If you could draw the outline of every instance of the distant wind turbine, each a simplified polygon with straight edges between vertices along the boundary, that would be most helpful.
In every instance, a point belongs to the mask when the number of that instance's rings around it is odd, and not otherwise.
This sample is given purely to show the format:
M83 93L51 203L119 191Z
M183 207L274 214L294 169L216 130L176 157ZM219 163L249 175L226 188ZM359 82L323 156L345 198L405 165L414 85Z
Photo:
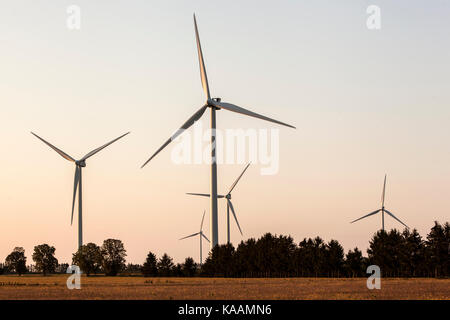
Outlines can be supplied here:
M384 205L385 201L386 178L386 175L385 175L383 187L381 202L382 207L379 209L366 215L351 222L352 223L353 223L360 220L365 218L376 214L381 211L382 217L382 228L383 232L385 230L384 223L384 214L385 212L393 218L399 222L407 228L410 228L391 213L391 212L386 209Z
M69 155L64 152L43 139L31 131L32 134L50 147L65 159L75 163L75 168L74 187L72 208L71 219L71 226L73 222L73 217L75 201L77 190L78 187L78 211L79 215L78 220L78 246L79 248L83 245L82 236L82 168L86 167L86 160L108 146L126 135L130 133L129 132L109 142L108 143L93 150L87 154L82 158L80 160L76 160Z
M293 128L296 129L293 126L267 117L248 110L230 103L221 102L221 98L211 98L206 70L201 47L197 25L195 14L194 15L194 23L196 38L200 70L201 81L204 92L206 96L206 103L197 111L141 166L143 167L171 142L187 129L193 125L195 121L199 120L207 109L209 108L211 112L211 118L210 122L211 132L211 163L210 192L211 196L210 209L211 218L210 220L211 226L210 231L212 240L211 247L212 248L218 244L218 223L217 192L217 175L216 152L216 110L220 110L222 109L249 116L257 118Z
M202 238L204 238L209 242L210 242L209 240L204 234L202 230L203 223L205 214L206 211L204 211L201 222L200 231L191 235L184 237L178 240L181 240L196 236L198 235L200 240L200 264L202 264Z
M242 172L234 182L226 195L220 195L216 196L219 198L223 198L227 199L227 243L230 243L230 213L229 215L230 207L236 223L238 227L241 234L242 236L242 231L237 218L233 205L231 201L231 193L236 186L238 182L241 178L247 169L249 167L250 163L248 163ZM210 197L210 194L196 193L188 193L186 194L192 195L208 197Z

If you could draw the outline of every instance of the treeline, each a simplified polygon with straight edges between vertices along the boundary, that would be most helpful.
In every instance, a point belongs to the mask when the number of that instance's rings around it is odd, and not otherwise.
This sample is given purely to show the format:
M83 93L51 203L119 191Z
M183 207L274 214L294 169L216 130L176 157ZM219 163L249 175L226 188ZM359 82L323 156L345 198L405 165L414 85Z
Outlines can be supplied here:
M181 277L203 276L216 277L359 277L366 276L366 270L368 265L379 265L383 277L448 277L450 273L450 226L448 222L443 225L436 222L424 240L416 230L405 229L402 233L395 229L388 231L378 231L370 240L366 258L357 247L345 253L343 248L337 240L326 242L319 237L304 239L298 244L289 236L266 234L257 240L252 238L241 242L235 249L232 244L218 245L211 252L203 265L196 264L190 256L182 263L175 264L169 254L164 254L158 259L154 253L149 252L143 264L125 264L126 251L122 242L115 239L106 239L101 247L91 242L83 246L72 256L72 264L77 265L87 275L103 273L109 276L142 274L150 277ZM35 263L35 269L45 275L49 273L61 272L69 264L59 264L54 256L55 248L44 244L35 247L32 258ZM0 271L22 274L28 272L23 248L17 248L6 258L3 268L0 264Z
M240 277L355 277L366 276L366 270L368 265L379 265L383 277L450 277L450 225L447 221L443 226L436 221L429 234L424 240L415 229L411 231L405 229L402 233L394 229L388 232L379 230L371 239L367 250L368 256L363 258L362 252L357 248L350 250L345 254L342 246L335 239L326 243L320 237L304 239L297 245L290 236L274 236L268 232L258 240L249 239L240 243L236 249L230 244L218 246L214 248L201 269L201 274L209 276Z

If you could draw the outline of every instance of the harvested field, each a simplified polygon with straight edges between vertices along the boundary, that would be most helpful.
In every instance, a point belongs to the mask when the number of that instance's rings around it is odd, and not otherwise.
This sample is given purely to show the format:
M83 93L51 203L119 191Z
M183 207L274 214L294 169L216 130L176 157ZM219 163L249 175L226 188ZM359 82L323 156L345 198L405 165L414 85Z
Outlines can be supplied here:
M249 278L241 279L205 278L158 278L130 277L109 277L101 276L81 277L81 290L69 290L66 285L67 275L53 275L44 277L36 275L17 276L8 275L0 277L0 299L150 299L295 299L441 299L450 300L450 279L398 279L390 278L382 279L381 290L369 290L366 286L366 278L341 279L333 278L269 278L259 279Z

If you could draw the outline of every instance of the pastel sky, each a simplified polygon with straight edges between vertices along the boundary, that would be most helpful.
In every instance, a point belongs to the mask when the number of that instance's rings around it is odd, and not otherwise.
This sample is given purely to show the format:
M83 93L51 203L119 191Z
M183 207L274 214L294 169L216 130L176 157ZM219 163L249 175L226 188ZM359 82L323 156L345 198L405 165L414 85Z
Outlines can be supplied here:
M357 246L365 252L369 239L382 223L379 215L353 224L349 222L379 207L384 173L388 174L386 207L407 224L425 236L435 220L448 222L450 209L450 107L450 2L445 0L425 1L334 1L94 1L2 1L0 13L0 222L0 262L16 246L24 246L30 264L33 245L47 243L56 247L56 256L62 262L70 262L77 245L77 226L70 224L74 166L31 135L32 130L74 157L78 157L127 131L131 134L89 159L83 176L84 214L84 241L100 244L106 238L119 238L125 243L129 262L142 263L150 249L160 257L165 251L180 263L187 255L198 259L198 240L178 241L180 237L197 232L203 210L207 210L205 233L209 235L209 204L207 199L188 197L185 192L209 192L209 170L206 164L178 165L171 162L171 145L142 170L139 166L189 117L204 103L199 74L192 15L196 12L212 94L260 113L296 125L295 130L224 111L218 111L218 128L280 128L280 169L277 175L261 175L259 164L251 166L233 193L233 200L244 234L242 238L233 223L231 237L233 243L268 232L293 236L296 241L319 235L326 240L338 239L347 250ZM225 165L218 167L219 192L226 191L243 168L243 164ZM68 30L66 8L73 3L81 8L81 31ZM374 4L381 8L381 31L368 30L366 8ZM219 241L225 243L225 204L219 201ZM386 228L401 228L398 223L386 216ZM205 115L201 124L208 126L209 116Z

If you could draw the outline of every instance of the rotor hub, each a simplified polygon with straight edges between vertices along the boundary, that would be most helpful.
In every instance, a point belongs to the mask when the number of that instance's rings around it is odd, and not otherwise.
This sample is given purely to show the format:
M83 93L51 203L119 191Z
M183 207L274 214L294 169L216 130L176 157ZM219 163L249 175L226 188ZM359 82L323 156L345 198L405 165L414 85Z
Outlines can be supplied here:
M86 167L86 163L85 160L79 160L75 162L77 166L82 167Z

